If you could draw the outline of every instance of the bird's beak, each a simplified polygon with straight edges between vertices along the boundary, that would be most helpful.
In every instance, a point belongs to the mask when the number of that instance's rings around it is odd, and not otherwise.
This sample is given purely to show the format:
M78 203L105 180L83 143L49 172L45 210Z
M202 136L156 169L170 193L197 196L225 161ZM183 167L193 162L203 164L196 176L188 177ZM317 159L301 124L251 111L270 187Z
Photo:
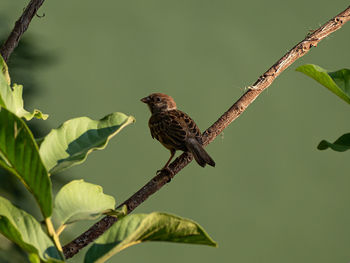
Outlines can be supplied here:
M150 101L149 97L144 97L146 98L142 98L141 101L141 102L146 103L148 103Z

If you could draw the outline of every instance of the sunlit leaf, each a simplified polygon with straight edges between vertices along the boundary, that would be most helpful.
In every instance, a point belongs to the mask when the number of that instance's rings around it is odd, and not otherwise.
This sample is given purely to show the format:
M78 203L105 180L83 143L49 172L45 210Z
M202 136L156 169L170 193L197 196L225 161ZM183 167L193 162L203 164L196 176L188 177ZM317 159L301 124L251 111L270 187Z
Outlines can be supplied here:
M125 115L125 114L116 112L108 115L100 120L93 120L87 117L82 117L69 120L64 123L58 128L53 130L45 137L40 146L40 151L44 164L51 174L59 172L70 167L81 163L85 161L89 153L95 150L104 149L108 143L108 141L122 129L135 121L134 117Z
M23 88L21 85L14 84L12 88L10 85L10 78L8 72L7 65L0 55L0 106L4 107L11 111L19 117L24 117L27 121L34 117L40 119L47 119L48 115L44 114L40 111L36 109L32 112L29 112L23 108L23 100L22 96Z
M29 261L32 263L40 263L40 256L39 258L38 254L33 253L29 253L28 256Z
M34 196L38 203L44 217L49 217L52 212L52 203L51 182L47 172L41 160L38 149L31 132L24 121L11 112L4 108L0 108L0 165L6 169L18 178Z
M297 68L296 71L302 72L315 80L327 88L332 92L345 101L350 104L350 69L342 69L334 72L330 72L316 65L308 64L309 65L304 65Z
M7 66L5 61L3 59L1 55L0 56L0 75L3 77L0 77L0 85L4 85L5 84L10 85L11 82L8 70L8 66Z
M191 220L164 213L155 212L150 214L137 214L129 215L117 221L114 225L95 241L88 251L85 256L85 263L98 262L104 262L115 254L128 247L142 242L151 241L162 241L182 243L199 244L212 246L216 247L217 245L209 236L199 224Z
M2 234L22 248L24 250L29 253L32 262L37 262L37 256L45 262L61 262L59 253L51 240L42 229L40 223L33 217L29 214L13 205L6 199L0 196L0 233Z
M53 214L53 218L61 224L69 224L77 221L84 220L92 220L98 218L106 210L115 209L115 201L113 197L108 195L104 194L101 186L85 182L82 180L74 180L61 188L57 195L55 199L55 208Z

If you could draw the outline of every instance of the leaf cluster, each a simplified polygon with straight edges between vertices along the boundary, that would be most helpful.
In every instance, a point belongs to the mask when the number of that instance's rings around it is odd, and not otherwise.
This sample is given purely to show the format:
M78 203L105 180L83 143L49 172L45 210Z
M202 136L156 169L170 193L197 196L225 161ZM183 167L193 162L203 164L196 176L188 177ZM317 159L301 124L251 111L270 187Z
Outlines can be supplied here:
M336 95L341 99L350 105L350 69L342 69L337 71L331 72L326 70L319 66L311 64L307 64L299 67L295 70L301 72L315 80ZM350 149L350 133L346 133L340 137L332 143L326 140L322 140L319 144L317 148L320 150L325 150L329 148L335 151L342 152Z
M25 122L35 118L44 120L49 116L38 110L31 112L24 109L24 104L22 96L23 86L11 84L8 68L4 61L0 56L0 166L21 181L28 190L34 197L40 209L43 220L39 220L22 209L12 204L10 200L0 196L0 233L15 243L27 253L30 262L64 262L64 257L60 240L60 234L65 230L67 226L84 220L94 220L104 215L116 216L119 220L113 226L94 242L86 254L84 262L103 262L120 251L132 245L147 241L163 241L209 245L216 246L216 244L198 224L190 220L169 214L156 212L148 214L141 214L127 215L127 207L116 208L116 202L113 196L104 194L101 186L89 183L82 180L73 180L62 187L54 198L52 191L52 183L51 176L71 167L83 163L91 152L104 149L110 140L124 128L135 121L134 117L118 112L111 113L99 120L93 120L87 117L74 118L65 122L57 128L51 130L44 138L35 138Z

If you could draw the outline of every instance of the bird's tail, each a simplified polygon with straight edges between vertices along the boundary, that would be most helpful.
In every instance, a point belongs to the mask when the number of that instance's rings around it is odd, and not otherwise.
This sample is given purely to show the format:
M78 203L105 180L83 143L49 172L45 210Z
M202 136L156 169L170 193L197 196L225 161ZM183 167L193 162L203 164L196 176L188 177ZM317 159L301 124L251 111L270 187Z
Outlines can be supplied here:
M202 145L194 138L190 138L187 143L187 145L186 145L189 151L193 154L194 158L199 165L203 167L207 164L208 164L211 166L215 167L215 163L214 161L204 149Z

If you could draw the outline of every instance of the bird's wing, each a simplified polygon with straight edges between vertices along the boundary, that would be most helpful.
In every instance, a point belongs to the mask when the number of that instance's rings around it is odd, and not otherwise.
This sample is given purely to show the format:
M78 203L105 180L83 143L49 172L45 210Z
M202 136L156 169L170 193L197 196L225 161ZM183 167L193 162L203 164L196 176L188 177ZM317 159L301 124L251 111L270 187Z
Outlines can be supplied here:
M183 124L182 126L186 129L188 137L193 137L200 141L201 143L201 133L198 127L194 121L185 113L181 111L177 110L178 119L180 119L181 120Z
M177 149L186 150L185 144L186 140L190 137L195 138L200 140L201 136L199 129L192 119L186 114L178 110L173 110L165 113L157 114L152 116L149 123L150 128L152 137L158 140L165 146L168 148L172 147Z

